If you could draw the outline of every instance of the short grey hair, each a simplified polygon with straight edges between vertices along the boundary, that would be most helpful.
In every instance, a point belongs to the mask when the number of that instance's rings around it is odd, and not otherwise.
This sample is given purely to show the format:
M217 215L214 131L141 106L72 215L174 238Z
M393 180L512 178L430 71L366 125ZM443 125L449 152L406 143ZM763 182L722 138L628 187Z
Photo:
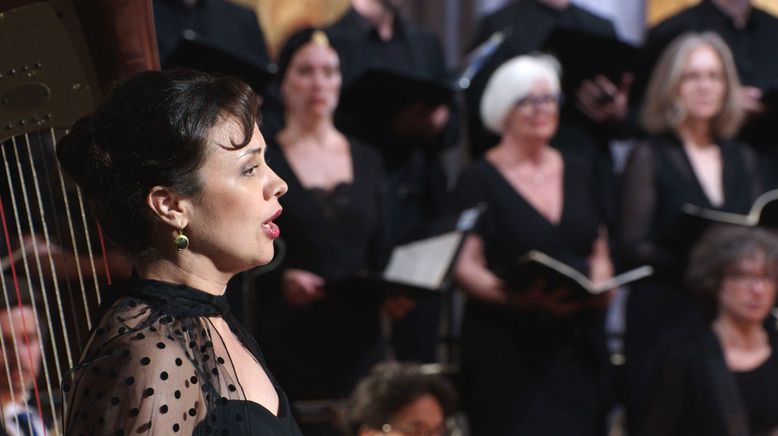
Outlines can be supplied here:
M678 88L681 82L684 69L690 55L695 50L702 47L712 48L717 54L722 63L726 91L722 107L711 123L713 133L719 137L731 137L737 133L744 120L744 111L737 99L737 95L741 85L731 51L720 36L712 32L695 33L689 32L675 38L662 53L655 67L647 88L645 102L642 109L641 118L642 124L649 133L660 134L675 131L684 120L686 115L678 102Z
M540 81L548 82L553 92L560 93L560 73L561 69L557 60L553 56L542 54L536 55L522 55L511 59L502 64L491 76L485 88L480 104L480 113L483 124L494 133L502 134L505 128L505 121L512 108L521 99L529 95L533 87Z

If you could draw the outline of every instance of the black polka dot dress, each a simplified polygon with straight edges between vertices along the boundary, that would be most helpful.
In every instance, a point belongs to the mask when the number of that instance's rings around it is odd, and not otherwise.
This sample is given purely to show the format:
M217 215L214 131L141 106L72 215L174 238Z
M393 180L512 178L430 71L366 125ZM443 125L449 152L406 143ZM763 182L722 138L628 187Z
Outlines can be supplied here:
M184 286L156 281L135 279L110 287L105 294L113 297L113 302L105 302L106 309L99 325L93 331L80 364L70 370L63 384L65 428L68 435L302 435L291 414L288 399L267 369L264 359L255 341L233 317L223 296L216 296ZM278 394L279 408L277 416L257 403L246 400L240 381L236 376L228 350L210 320L215 317L222 317L235 335L265 369Z

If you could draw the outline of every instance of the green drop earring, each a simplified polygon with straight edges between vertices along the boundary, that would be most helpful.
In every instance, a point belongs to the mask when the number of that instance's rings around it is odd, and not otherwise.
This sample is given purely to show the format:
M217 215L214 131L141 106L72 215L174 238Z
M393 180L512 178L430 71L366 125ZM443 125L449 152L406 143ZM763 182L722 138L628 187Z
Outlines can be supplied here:
M183 234L183 227L178 231L178 235L174 239L173 244L176 250L179 252L183 251L187 249L189 245L189 240L187 236Z

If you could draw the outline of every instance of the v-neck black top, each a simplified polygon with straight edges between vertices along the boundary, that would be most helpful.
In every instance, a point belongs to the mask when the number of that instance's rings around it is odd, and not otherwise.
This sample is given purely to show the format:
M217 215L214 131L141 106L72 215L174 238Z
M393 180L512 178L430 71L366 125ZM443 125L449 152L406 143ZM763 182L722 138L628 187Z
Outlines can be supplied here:
M684 268L689 249L694 240L690 240L691 233L682 211L683 204L688 203L706 208L736 213L748 213L753 202L760 193L761 186L754 155L748 147L739 142L721 139L716 141L721 153L724 204L715 207L705 193L680 140L676 136L667 134L653 137L636 147L632 152L622 177L620 241L623 257L628 266L647 264L653 265L658 276L667 275L679 277Z
M231 314L225 297L212 295L183 285L150 280L133 279L108 288L102 310L104 315L93 331L80 363L67 373L63 387L66 400L64 413L66 434L78 435L85 434L167 434L302 435L292 415L287 397L268 370L263 356L255 341ZM259 404L246 399L241 381L237 377L230 354L210 319L222 317L231 330L266 372L278 395L279 409L275 415Z
M474 205L483 202L488 206L477 227L477 232L483 239L488 268L497 271L506 268L529 250L539 250L565 259L582 272L588 273L586 262L601 223L600 205L593 189L593 182L590 170L586 163L567 154L563 154L564 161L563 180L563 208L560 221L555 224L551 222L529 203L505 178L494 165L484 159L477 161L463 174L457 189L457 199L463 206Z
M564 166L563 173L563 208L560 221L555 224L551 222L529 203L510 183L493 164L484 159L474 162L461 177L456 192L459 207L469 207L483 202L487 207L474 231L482 238L487 265L490 270L499 272L509 267L522 255L531 250L539 250L559 259L588 275L588 258L591 253L593 244L598 235L599 226L603 223L600 204L596 195L590 166L584 161L571 154L563 153ZM484 319L496 320L501 310L471 299L468 303L468 312L474 315L481 314ZM503 314L507 322L511 324L518 318L515 314Z

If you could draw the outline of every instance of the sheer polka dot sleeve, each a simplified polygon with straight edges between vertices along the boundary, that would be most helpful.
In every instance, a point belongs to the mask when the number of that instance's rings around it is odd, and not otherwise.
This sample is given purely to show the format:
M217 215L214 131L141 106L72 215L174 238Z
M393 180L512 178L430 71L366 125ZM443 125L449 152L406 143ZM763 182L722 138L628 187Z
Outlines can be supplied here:
M187 335L181 331L179 340L158 321L144 328L132 327L115 317L113 321L97 330L93 339L95 353L81 365L73 369L71 380L63 386L67 397L66 408L66 433L70 435L119 435L142 434L151 435L192 434L197 424L206 418L207 411L203 393L199 385L201 377L191 359L191 354L181 346Z
M106 293L114 298L114 302L107 302L99 324L93 331L77 366L68 371L63 383L65 435L262 435L297 436L301 433L291 413L288 398L267 372L248 375L245 380L265 377L278 398L277 413L247 398L244 387L236 372L236 359L255 359L258 371L264 371L264 360L257 344L231 314L226 299L181 285L148 280L132 280L112 286ZM227 342L220 332L228 332Z

